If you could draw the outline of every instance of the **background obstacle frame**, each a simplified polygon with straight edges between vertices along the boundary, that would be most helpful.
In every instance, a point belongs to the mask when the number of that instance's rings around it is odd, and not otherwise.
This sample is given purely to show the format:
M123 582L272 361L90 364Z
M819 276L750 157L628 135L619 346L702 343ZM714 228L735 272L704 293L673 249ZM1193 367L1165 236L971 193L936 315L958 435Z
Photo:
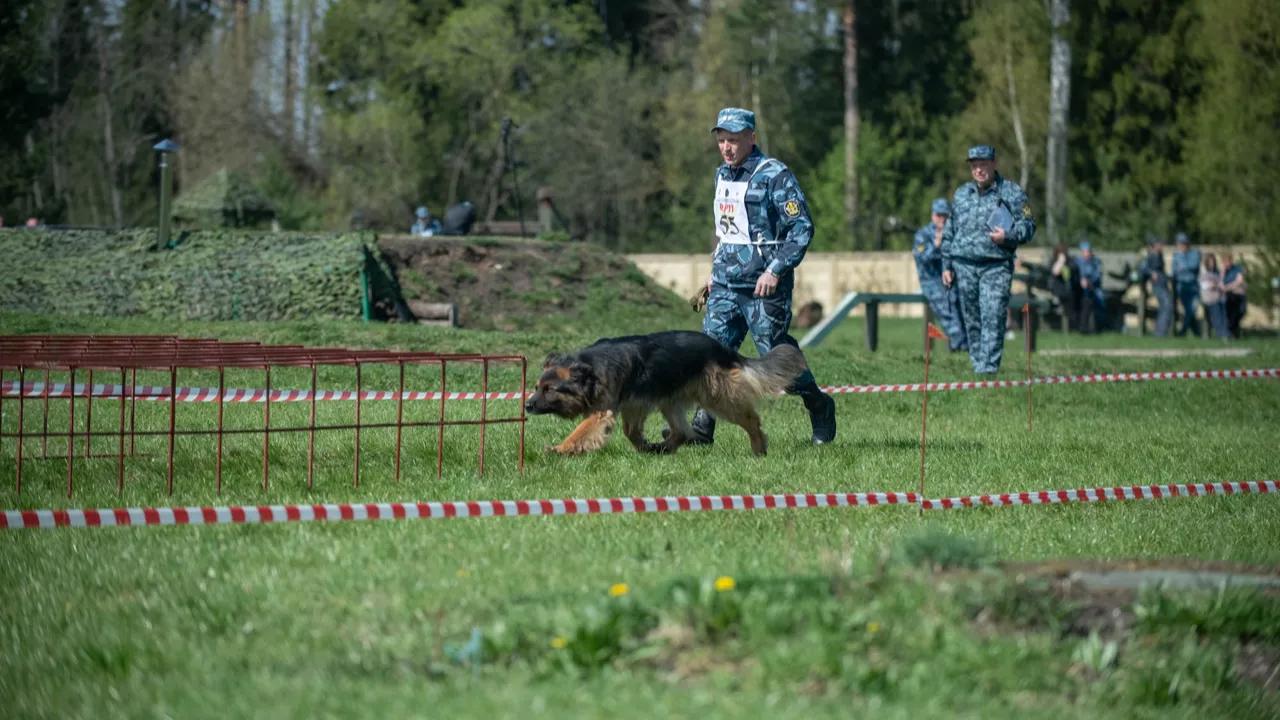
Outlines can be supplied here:
M507 354L441 354L417 351L355 350L147 335L25 335L0 337L0 441L0 457L14 453L16 492L21 493L24 463L34 460L63 460L67 463L66 485L68 498L73 494L77 459L117 458L118 493L124 492L126 458L140 454L139 443L152 437L165 441L168 493L173 493L177 439L209 436L217 491L222 489L224 448L229 437L261 435L262 490L269 489L272 435L307 434L307 486L314 483L317 435L350 432L354 446L353 486L360 487L362 431L395 430L394 477L399 482L405 429L434 428L437 478L443 474L446 426L478 427L477 473L484 473L487 427L514 423L519 429L517 468L523 474L526 413L521 402L515 415L490 416L488 398L492 367L502 365L520 371L519 398L526 394L527 359ZM317 416L320 377L337 371L354 378L355 393L344 393L354 405L350 422L319 422ZM307 421L272 423L272 408L283 398L272 390L273 374L294 380L310 375ZM178 411L181 380L215 380L216 390L199 399L216 407L215 427L179 421L193 410ZM447 411L450 375L472 384L477 374L481 390L478 417L449 418ZM228 373L261 377L261 410L237 402L227 383ZM363 410L369 388L397 402L393 420L371 419ZM421 387L426 374L440 401L429 406L414 402L407 417L404 400L422 394L405 388ZM153 427L139 418L138 400L163 405L163 427ZM140 377L163 378L163 385L138 385ZM235 423L228 423L228 409L239 406Z

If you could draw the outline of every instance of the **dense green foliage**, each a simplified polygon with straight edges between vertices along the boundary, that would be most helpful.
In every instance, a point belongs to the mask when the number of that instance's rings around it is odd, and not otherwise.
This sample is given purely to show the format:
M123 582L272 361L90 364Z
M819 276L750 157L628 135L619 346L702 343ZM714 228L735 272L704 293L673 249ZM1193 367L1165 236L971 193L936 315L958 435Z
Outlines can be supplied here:
M3 310L72 315L139 316L158 319L267 320L362 317L362 273L368 262L371 278L390 277L384 260L379 260L373 233L318 234L256 232L198 231L178 233L169 249L157 252L155 230L82 230L78 231L8 231L3 234L6 269L0 277L0 306ZM371 284L372 299L394 298L394 287L385 281Z
M962 150L977 141L998 145L1005 174L1026 183L1033 209L1044 214L1050 28L1043 0L855 1L859 115L857 238L852 238L844 219L842 2L559 0L236 0L225 4L132 0L117 14L100 0L57 3L23 0L0 10L0 211L11 225L33 215L54 224L127 225L153 222L157 174L150 144L169 135L184 143L174 162L179 189L191 187L223 168L247 173L274 201L285 229L344 229L358 211L367 227L403 231L420 203L439 215L456 201L471 200L484 218L533 217L535 188L549 185L570 232L624 250L704 251L710 240L706 193L716 157L707 130L718 107L741 104L758 110L761 145L797 171L819 226L814 249L903 247L927 213L927 201L966 180ZM1280 170L1274 134L1280 115L1280 5L1266 0L1071 0L1068 216L1061 242L1087 232L1104 247L1132 246L1148 233L1187 229L1205 243L1276 243Z
M173 201L172 216L177 225L198 228L243 227L261 227L269 224L276 214L276 208L245 177L238 173L221 170L192 187Z

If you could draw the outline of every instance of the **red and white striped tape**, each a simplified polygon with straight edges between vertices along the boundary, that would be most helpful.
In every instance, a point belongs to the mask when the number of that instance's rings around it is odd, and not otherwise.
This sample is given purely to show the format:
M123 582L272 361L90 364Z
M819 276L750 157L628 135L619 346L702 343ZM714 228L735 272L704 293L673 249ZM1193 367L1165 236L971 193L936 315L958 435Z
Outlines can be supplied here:
M1021 505L1056 504L1078 502L1096 502L1143 499L1160 499L1178 497L1196 497L1210 495L1263 494L1280 492L1277 482L1273 481L1255 482L1232 482L1155 485L993 494L941 499L921 499L920 506L926 510L951 509Z
M155 508L40 510L16 510L0 512L0 529L177 525L248 524L323 521L429 519L522 516L542 516L768 509L796 509L892 505L929 510L1189 497L1272 494L1280 493L1280 484L1275 481L1154 485L979 495L959 498L925 499L912 492L755 495L493 501Z
M1070 376L1053 376L1021 380L979 381L927 384L928 391L942 391L1024 387L1028 385L1084 384L1167 380L1274 378L1280 377L1280 369L1267 369L1122 373ZM918 392L926 389L924 383L910 384L828 386L821 389L827 394ZM442 400L441 393L420 391L364 391L359 394L361 401L394 400L401 396L408 401ZM75 396L113 399L118 398L128 390L125 386L108 384L77 384L73 387ZM217 402L218 388L178 387L175 402ZM504 400L519 399L523 396L518 392L455 392L443 394L445 400ZM233 403L264 402L267 396L265 389L228 389L223 389L223 401ZM169 388L161 386L134 386L132 397L146 401L167 401L171 400ZM308 390L271 390L271 402L310 402L312 393ZM349 401L357 399L357 392L321 390L315 393L316 401ZM23 384L23 396L29 398L45 398L45 383L35 382ZM62 398L71 396L71 385L64 383L49 383L48 397ZM0 396L18 398L17 382L5 381L0 386Z
M517 516L541 516L734 510L842 507L886 505L918 505L919 497L914 493L892 493L869 493L752 495L496 501L251 506L217 507L86 509L4 511L0 516L0 528L15 529L33 528L162 525L251 524L314 521L430 519Z
M74 387L75 397L88 397L91 391L93 398L119 399L122 395L144 401L167 401L171 400L169 388L162 386L134 386L130 395L126 386L107 384L86 385L78 382ZM180 402L217 402L219 388L179 387L175 401ZM267 396L265 389L245 389L223 388L223 401L230 403L264 402ZM521 399L521 392L451 392L443 395L446 400L478 400L484 398L492 400ZM311 390L272 390L270 394L271 402L310 402L312 395ZM315 394L316 401L351 401L357 399L356 391L317 390ZM395 400L401 393L393 391L362 391L359 395L361 400ZM65 398L71 396L70 385L66 383L48 383L48 398ZM441 400L440 392L406 391L402 396L408 401ZM23 384L23 396L27 398L44 398L45 384L41 382ZM18 397L17 382L5 381L0 387L0 395L10 398Z

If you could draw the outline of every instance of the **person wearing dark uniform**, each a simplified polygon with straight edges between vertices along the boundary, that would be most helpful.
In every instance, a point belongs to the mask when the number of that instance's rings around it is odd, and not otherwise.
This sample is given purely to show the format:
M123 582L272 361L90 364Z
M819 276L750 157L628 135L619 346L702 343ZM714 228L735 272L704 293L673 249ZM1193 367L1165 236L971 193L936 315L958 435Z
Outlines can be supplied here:
M1231 337L1238 339L1242 337L1241 322L1247 311L1246 293L1247 289L1244 267L1240 263L1236 262L1231 254L1223 254L1223 287L1226 293L1226 309L1228 329Z
M727 348L737 351L749 332L761 356L781 343L799 346L789 333L795 270L805 256L814 233L807 202L794 175L782 162L767 156L755 145L755 117L752 111L739 108L722 109L712 130L724 162L716 171L714 205L715 230L719 241L713 257L713 270L707 279L708 293L702 331L718 340ZM810 416L814 445L830 443L836 435L836 417L834 400L822 392L811 372L807 368L786 391L801 397ZM694 416L692 445L712 443L716 420L700 407Z
M960 313L967 332L972 366L977 374L995 374L1001 365L1016 248L1033 240L1036 225L1026 194L1017 184L1002 177L996 169L996 151L991 145L971 147L967 155L973 180L961 186L954 194L951 216L946 221L941 245L944 284L958 288Z
M1085 301L1081 313L1080 326L1082 334L1098 333L1106 324L1105 307L1105 298L1102 288L1102 261L1093 254L1090 243L1085 239L1078 244L1082 255L1076 262L1082 296Z
M1165 269L1163 254L1164 241L1156 236L1149 236L1148 241L1149 251L1141 266L1141 271L1145 279L1151 283L1152 294L1156 297L1158 306L1155 333L1155 337L1166 337L1172 323L1173 311L1173 301L1170 289L1170 281Z
M913 253L922 293L926 298L933 313L948 336L950 349L955 351L968 350L968 339L960 317L958 295L955 287L947 288L942 283L942 261L940 249L942 232L951 210L950 205L944 197L933 200L931 208L931 222L918 230L914 236Z

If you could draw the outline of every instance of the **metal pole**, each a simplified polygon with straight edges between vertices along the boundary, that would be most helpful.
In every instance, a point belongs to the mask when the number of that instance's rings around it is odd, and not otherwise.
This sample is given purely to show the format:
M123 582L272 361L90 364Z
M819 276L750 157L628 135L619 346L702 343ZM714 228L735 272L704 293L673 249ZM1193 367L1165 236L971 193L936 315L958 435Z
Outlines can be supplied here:
M160 153L159 167L161 172L157 245L157 250L162 250L168 246L170 231L170 216L171 172L168 160L169 153L180 149L180 144L166 138L152 147Z
M170 179L171 173L168 161L168 152L160 152L160 163L161 177L158 227L157 250L163 250L168 246L170 229L169 206L170 202Z

